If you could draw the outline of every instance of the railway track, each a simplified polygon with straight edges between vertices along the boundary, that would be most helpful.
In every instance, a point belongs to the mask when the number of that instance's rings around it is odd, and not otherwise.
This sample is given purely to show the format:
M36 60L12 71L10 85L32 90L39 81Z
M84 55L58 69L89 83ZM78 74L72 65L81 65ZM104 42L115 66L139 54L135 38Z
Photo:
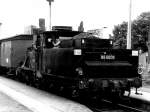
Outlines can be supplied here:
M150 112L150 102L146 102L138 99L130 98L130 99L126 101L122 100L123 101L118 100L118 103L107 99L102 99L102 100L98 102L96 101L92 101L90 105L89 103L87 105L87 101L79 102L80 103L84 104L85 105L95 112ZM74 99L67 97L68 98L72 100ZM64 94L63 97L66 97ZM88 101L88 103L89 102L91 101Z
M89 105L88 107L92 110L94 111L92 112L149 112L149 110L144 109L146 108L137 107L137 105L132 106L134 105L132 105L132 102L131 102L127 104L114 102L106 99L105 99L101 100L101 101L97 106L97 103L94 107L92 104L91 108ZM126 101L125 103L127 103Z

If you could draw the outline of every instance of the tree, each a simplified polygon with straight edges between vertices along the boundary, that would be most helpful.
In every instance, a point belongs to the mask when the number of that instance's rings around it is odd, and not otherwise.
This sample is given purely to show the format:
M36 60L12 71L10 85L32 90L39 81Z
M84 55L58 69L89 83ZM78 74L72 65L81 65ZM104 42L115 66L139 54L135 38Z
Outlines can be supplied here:
M147 20L146 22L143 18L139 19L138 19L134 21L133 20L132 27L132 48L135 49L142 49L143 51L147 51L147 47L146 43L148 39L149 24Z
M113 34L112 38L114 41L114 47L117 48L122 48L122 49L126 48L126 41L127 27L127 22L123 22L122 24L114 26Z
M84 30L83 21L81 21L79 27L78 26L78 31L83 32Z
M146 43L148 39L148 35L150 24L149 25L150 21L150 12L143 12L145 13L141 13L141 15L137 17L137 19L132 22L132 26L131 30L132 40L131 45L132 43L132 49L142 49L143 51L147 51L147 47ZM114 26L113 35L112 37L114 41L114 48L126 48L126 43L127 27L127 22L124 22L116 26Z

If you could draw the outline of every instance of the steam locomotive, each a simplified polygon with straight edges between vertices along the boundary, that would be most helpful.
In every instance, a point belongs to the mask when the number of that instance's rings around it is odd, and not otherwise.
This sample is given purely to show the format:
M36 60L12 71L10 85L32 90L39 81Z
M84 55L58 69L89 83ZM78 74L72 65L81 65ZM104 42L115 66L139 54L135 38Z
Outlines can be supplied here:
M98 97L102 95L106 95L114 94L119 96L123 95L125 91L130 89L133 87L137 88L141 86L142 81L139 73L138 72L138 51L134 50L124 49L113 49L113 43L111 39L100 39L89 33L83 32L73 31L69 28L65 29L61 27L54 27L52 31L47 31L33 35L31 40L28 37L28 41L27 45L18 46L19 51L23 54L18 53L18 57L16 63L20 63L12 67L8 66L12 71L15 70L15 76L28 84L34 84L38 86L42 86L48 89L53 88L57 89L61 91L65 90L69 93L74 97L80 96L84 96L88 95L92 97ZM21 37L20 39L24 45L27 40L23 40ZM1 45L6 41L1 41ZM1 56L3 51L1 46ZM24 49L27 48L26 51L19 49ZM17 55L12 54L12 57ZM8 61L7 59L4 60Z

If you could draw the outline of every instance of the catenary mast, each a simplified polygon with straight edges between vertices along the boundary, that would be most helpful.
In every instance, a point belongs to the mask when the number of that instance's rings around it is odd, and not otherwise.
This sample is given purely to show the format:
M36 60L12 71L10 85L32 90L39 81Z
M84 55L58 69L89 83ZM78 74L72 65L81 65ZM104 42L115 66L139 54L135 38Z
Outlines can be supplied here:
M127 36L127 49L131 49L131 19L132 5L132 0L130 0L129 9L129 18L128 23Z
M51 2L54 2L54 0L47 0L49 3L50 15L50 23L49 23L50 25L49 28L51 32Z

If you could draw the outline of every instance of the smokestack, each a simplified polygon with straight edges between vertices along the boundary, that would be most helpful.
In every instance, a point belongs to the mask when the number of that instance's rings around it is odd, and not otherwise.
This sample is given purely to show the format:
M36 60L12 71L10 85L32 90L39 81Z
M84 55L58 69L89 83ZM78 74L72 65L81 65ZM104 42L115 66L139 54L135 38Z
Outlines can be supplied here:
M39 20L39 26L40 30L45 31L45 19L41 18Z

